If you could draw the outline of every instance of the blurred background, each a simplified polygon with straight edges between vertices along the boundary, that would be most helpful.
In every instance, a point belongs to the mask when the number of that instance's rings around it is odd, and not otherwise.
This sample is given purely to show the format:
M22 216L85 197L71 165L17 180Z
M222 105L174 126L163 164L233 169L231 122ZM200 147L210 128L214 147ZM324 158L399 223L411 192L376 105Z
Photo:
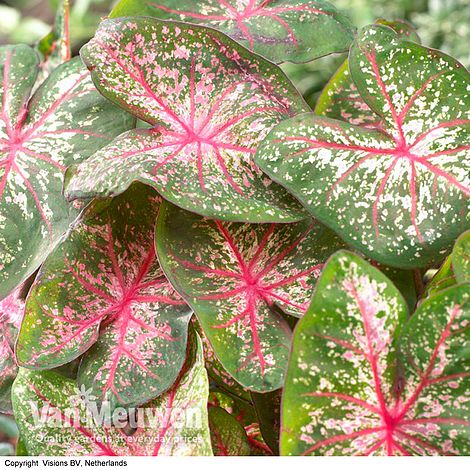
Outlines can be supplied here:
M405 19L414 25L424 45L443 50L461 61L466 67L470 67L470 0L330 0L335 6L349 15L357 27L372 23L379 18L390 20ZM46 35L50 30L58 0L0 0L0 44L15 43L22 42L32 44ZM306 98L310 105L314 105L320 92L328 80L344 59L346 55L335 55L323 58L307 64L284 64L283 68ZM72 0L70 19L71 42L74 54L93 35L97 25L102 17L106 16L117 0ZM10 417L0 414L0 455L12 455L15 451L15 443L18 431L14 422Z

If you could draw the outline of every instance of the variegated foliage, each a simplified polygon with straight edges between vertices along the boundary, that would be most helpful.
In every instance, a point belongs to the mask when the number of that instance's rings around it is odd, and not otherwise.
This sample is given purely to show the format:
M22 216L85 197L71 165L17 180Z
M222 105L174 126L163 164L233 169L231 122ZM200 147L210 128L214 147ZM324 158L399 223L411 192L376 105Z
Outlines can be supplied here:
M217 406L213 406L208 409L209 423L211 435L212 448L215 456L243 456L250 455L250 447L245 430L235 417L230 414L224 409Z
M287 323L277 311L276 306L289 315L300 317L306 309L316 280L327 257L341 245L337 237L325 227L309 218L296 224L252 224L226 223L201 217L165 203L160 210L156 233L157 252L164 271L168 278L193 309L218 358L226 370L243 386L255 391L268 391L282 387L289 349L291 333Z
M470 284L461 284L447 289L424 301L409 320L406 303L392 283L382 273L354 254L341 250L331 258L323 270L309 309L296 328L291 358L283 397L281 453L287 455L466 455L470 452L469 392L470 364L469 350Z
M155 456L173 455L177 456L198 455L207 456L212 455L207 413L208 385L207 375L204 368L201 343L199 338L191 346L186 366L170 390L141 408L133 409L133 413L116 415L110 420L113 425L100 422L92 396L87 390L81 391L73 380L67 379L51 371L31 371L22 368L13 386L13 405L22 438L30 455L77 456Z
M127 406L141 404L159 395L173 384L183 364L186 348L188 323L191 315L190 309L168 283L161 270L155 256L154 243L154 224L161 200L153 189L136 183L124 194L112 200L94 203L88 210L83 220L73 228L68 237L48 258L42 267L28 297L25 316L17 344L17 357L21 366L38 369L49 369L67 363L83 354L78 373L78 384L92 391L101 403L113 409L118 405Z
M166 19L170 19L209 26L223 32L249 49L262 55L276 63L287 61L304 62L329 54L347 50L352 40L353 29L350 21L329 2L321 0L204 0L195 2L194 0L121 0L111 13L111 17L148 15Z
M130 18L103 21L94 39L82 49L82 57L91 70L96 86L108 98L151 125L152 129L139 129L123 135L72 171L67 179L66 194L70 199L120 194L136 179L156 188L163 197L184 208L201 214L228 220L262 222L298 220L306 216L299 204L279 186L261 173L252 160L257 147L273 126L283 119L307 109L304 101L279 69L270 63L252 54L222 34L211 29L148 18Z
M390 27L375 25L364 29L350 51L349 64L352 79L360 96L381 121L380 129L369 129L328 118L311 115L301 115L281 123L269 135L259 149L255 160L267 174L290 190L318 219L338 232L344 240L373 258L385 263L406 268L426 266L433 260L441 259L459 234L469 226L468 200L470 179L467 163L469 152L470 75L458 62L443 53L423 47L399 36ZM360 115L360 124L368 118Z
M4 299L0 301L0 412L5 413L11 413L11 386L17 374L17 365L14 351L14 347L24 312L24 302L20 295L20 289L17 289Z
M323 90L317 102L314 112L316 114L344 121L350 124L359 125L369 128L383 128L381 117L371 110L360 94L356 86L351 77L349 69L349 61L345 60L330 80ZM391 22L384 20L377 20L376 24L380 24L391 27L400 36L415 42L420 42L419 38L411 25L403 21L395 21Z
M66 202L62 195L63 175L66 167L73 162L84 160L117 135L132 126L133 119L100 96L91 82L90 75L77 58L57 67L31 98L31 90L35 84L38 73L39 59L37 53L26 45L0 46L0 293L0 299L4 297L36 270L78 214L77 209Z

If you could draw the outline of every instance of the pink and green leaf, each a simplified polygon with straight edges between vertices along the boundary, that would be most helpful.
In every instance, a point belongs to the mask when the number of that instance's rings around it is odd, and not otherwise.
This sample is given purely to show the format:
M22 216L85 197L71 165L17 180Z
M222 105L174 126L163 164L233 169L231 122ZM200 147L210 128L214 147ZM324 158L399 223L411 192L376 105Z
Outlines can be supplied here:
M212 448L215 456L245 456L250 455L250 447L245 429L234 417L225 410L217 406L210 406L208 412L211 436Z
M123 135L82 164L71 170L66 183L66 195L70 199L121 194L135 179L158 189L163 197L181 207L203 215L228 220L254 222L290 222L306 217L303 209L286 191L266 177L252 161L257 147L273 126L282 120L308 108L302 98L279 69L265 60L252 54L219 32L199 26L161 21L151 18L105 20L96 35L82 50L82 58L91 70L95 84L102 94L128 111L151 125L152 129L139 129Z
M287 314L299 317L306 311L317 278L325 261L341 244L338 238L322 225L310 219L294 224L253 224L227 223L201 217L165 203L162 207L158 217L156 236L157 252L164 271L168 278L193 309L217 357L225 368L239 384L251 390L264 392L277 389L282 386L290 343L291 331L286 322L276 310L277 306Z
M292 354L283 395L281 450L282 455L467 455L469 448L468 395L468 330L470 287L464 284L450 288L423 302L407 324L408 311L404 300L390 281L380 272L352 253L340 251L331 258L324 269L308 312L300 321L294 335Z
M351 77L348 60L346 60L333 76L323 90L317 102L314 112L316 114L344 121L356 125L360 125L370 128L380 128L382 125L380 117L371 110L359 93ZM384 20L377 20L375 24L381 24L389 27L396 31L399 35L415 42L420 42L419 38L411 25L403 21L395 21L391 22Z
M11 386L17 374L18 368L14 351L14 347L23 316L24 310L24 301L20 296L20 289L17 289L4 299L0 301L0 413L11 413Z
M78 207L68 204L62 195L63 175L67 166L85 159L120 133L132 127L133 119L100 96L94 87L88 72L76 58L55 69L44 83L30 96L38 75L39 60L35 51L26 45L0 47L0 217L0 298L5 297L32 273L36 270L78 214Z
M468 114L470 74L458 62L446 55L401 38L391 28L376 25L365 29L352 47L349 58L351 75L361 97L382 120L381 130L370 129L319 116L301 115L282 122L274 129L260 147L255 160L266 173L289 190L313 215L339 233L345 241L369 256L386 264L408 268L425 266L443 257L457 236L468 227L468 201L470 177L464 163L469 151L470 118Z
M134 456L195 455L208 456L212 455L207 414L208 381L203 362L201 341L196 337L196 342L192 342L186 365L173 387L161 396L142 407L133 410L138 418L133 422L123 422L133 431L130 436L122 428L96 422L96 408L91 407L90 394L85 397L74 381L63 377L52 371L32 371L22 368L13 386L13 405L22 438L30 455L77 456Z
M135 406L158 396L174 383L184 362L190 309L170 285L164 276L155 255L154 244L154 223L162 200L152 188L136 183L124 194L110 201L95 202L87 211L82 221L75 225L65 241L47 258L30 292L16 350L19 363L25 367L37 369L50 369L69 362L83 354L78 374L78 383L91 390L100 402L113 409L117 406Z
M276 63L287 61L296 62L306 62L332 53L346 51L352 41L354 29L349 19L341 13L329 2L320 0L204 0L195 2L191 0L121 0L111 13L110 17L129 16L152 16L164 19L176 20L209 26L226 34L244 46Z

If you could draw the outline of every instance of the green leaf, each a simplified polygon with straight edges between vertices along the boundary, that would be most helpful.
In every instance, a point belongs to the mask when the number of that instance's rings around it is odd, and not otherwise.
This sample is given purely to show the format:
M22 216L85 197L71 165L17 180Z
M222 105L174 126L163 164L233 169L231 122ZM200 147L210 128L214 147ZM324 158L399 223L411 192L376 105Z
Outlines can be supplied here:
M265 392L282 387L290 343L291 332L286 322L276 310L276 305L289 315L302 316L308 305L317 278L325 261L341 244L337 237L322 225L310 219L294 224L252 224L226 223L201 217L166 203L161 208L157 222L156 239L157 252L163 269L169 280L193 309L217 357L227 371L243 386L251 390Z
M336 52L342 52L347 50L353 38L354 29L349 19L328 2L320 0L248 0L239 1L233 0L204 0L196 2L189 0L121 0L111 13L110 17L129 16L152 16L164 19L169 19L210 26L226 34L244 46L276 63L287 61L296 62L306 62Z
M457 282L466 282L470 281L470 230L462 234L457 240L452 253L452 265L455 275Z
M59 65L66 62L71 59L71 53L69 29L70 0L62 0L57 8L53 27L49 34L39 41L36 48L41 55L43 59L40 65L40 77L44 79Z
M253 392L251 393L253 403L259 422L259 426L262 436L275 456L279 454L280 422L280 413L282 392L279 390L277 391L262 394Z
M16 451L16 456L28 456L28 453L25 445L23 439L20 437L17 442Z
M14 352L14 348L24 311L24 301L19 297L20 289L18 289L4 299L0 301L0 412L5 413L11 413L11 386L17 374L17 365Z
M306 217L303 209L285 190L272 182L254 164L252 159L257 147L273 126L283 119L308 109L302 98L279 69L272 64L252 54L222 34L210 29L148 18L107 20L102 23L95 37L81 51L82 57L90 69L97 88L108 98L151 125L152 129L140 129L126 133L69 173L66 184L66 195L70 199L121 194L135 179L151 185L165 198L179 206L200 214L227 220L261 222L294 221Z
M432 295L456 284L457 283L455 277L454 272L452 268L452 254L445 259L445 260L440 267L435 273L430 280L426 286L424 291L423 298L431 297Z
M243 456L250 455L250 448L245 430L241 424L233 416L223 409L219 407L210 407L208 411L211 436L212 448L215 456Z
M333 76L323 90L317 102L314 112L318 115L322 115L327 117L341 120L356 125L360 125L370 128L382 128L382 122L380 117L370 109L359 93L351 77L349 69L349 62L346 60ZM381 24L389 27L396 31L397 34L412 41L419 43L419 38L411 25L404 21L396 21L390 22L379 18L375 24Z
M78 208L67 203L62 195L63 175L66 167L72 163L84 160L117 135L132 126L133 119L100 96L93 86L89 74L77 58L57 68L30 98L31 90L37 78L39 61L36 52L26 45L0 47L0 216L0 299L5 297L36 270L77 216Z
M21 434L30 455L77 456L117 456L197 455L212 456L207 414L208 382L203 362L201 341L197 337L191 346L188 359L184 371L170 390L141 408L133 410L138 418L133 421L122 419L122 414L117 414L118 409L112 414L114 426L101 422L99 414L89 401L90 396L78 389L74 381L50 371L30 371L22 368L13 386L13 403ZM124 426L130 426L133 431L130 436L124 432Z
M352 253L341 251L331 257L323 271L309 309L296 328L283 398L281 449L282 455L466 455L469 450L470 436L468 400L466 396L470 374L468 322L470 315L470 285L460 285L446 290L423 302L407 323L407 305L393 284L380 272Z
M470 279L469 274L470 270L469 265L470 256L469 254L470 250L469 246L470 230L462 234L457 240L450 256L448 256L437 272L434 275L426 287L425 296L426 298L446 288L461 282L468 282Z
M352 47L349 58L351 75L361 97L382 120L383 130L369 129L314 115L301 115L281 123L272 131L260 147L255 160L266 173L284 186L308 208L313 215L339 233L346 242L378 261L402 268L423 267L444 257L456 237L469 225L468 218L469 173L465 167L465 158L468 154L470 121L468 114L470 75L460 64L450 57L399 37L389 27L372 26L365 29Z
M124 194L110 201L94 203L88 210L83 220L73 228L68 237L46 260L30 292L16 350L19 363L28 368L49 369L69 362L83 354L78 373L78 384L92 391L100 403L113 409L117 406L133 406L144 403L165 391L174 383L184 362L188 324L192 312L166 280L155 257L154 242L154 225L161 201L155 191L145 185L135 184Z

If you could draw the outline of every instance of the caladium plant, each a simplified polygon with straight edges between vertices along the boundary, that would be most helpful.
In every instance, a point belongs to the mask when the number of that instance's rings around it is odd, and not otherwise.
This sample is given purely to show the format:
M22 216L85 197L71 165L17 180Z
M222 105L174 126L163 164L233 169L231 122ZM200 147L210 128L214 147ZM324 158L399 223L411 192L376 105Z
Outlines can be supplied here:
M62 195L63 175L67 166L73 162L85 159L118 134L131 127L133 119L99 95L92 84L89 73L78 59L73 59L55 69L31 98L30 93L38 75L39 57L33 49L25 45L0 47L1 104L0 121L0 299L7 295L36 270L78 214L77 209L66 202Z
M264 176L252 161L256 148L272 127L281 120L307 109L306 104L280 70L268 62L255 56L220 33L197 26L165 22L150 18L135 18L103 21L95 37L80 53L91 71L97 88L108 98L151 125L152 129L140 129L124 134L71 172L67 179L66 195L69 199L120 194L136 179L153 186L167 199L184 208L204 215L229 220L256 222L288 222L306 217L304 211L283 189Z
M288 455L468 455L470 434L468 389L470 373L468 324L470 316L470 284L461 284L442 291L423 302L409 320L405 301L385 275L354 254L342 250L331 257L323 271L308 311L300 321L296 330L283 399L281 453Z
M198 455L205 456L212 455L206 406L209 392L207 376L204 366L201 340L196 337L188 351L186 365L170 390L135 411L137 418L132 422L125 414L117 415L111 425L99 421L99 415L90 410L89 401L93 396L87 389L85 394L77 387L76 382L51 371L29 371L22 368L14 385L13 402L21 434L24 438L29 455L82 456L125 456ZM125 431L131 428L132 434Z
M465 455L470 453L469 364L470 291L468 194L470 75L459 62L441 52L424 47L408 22L379 20L358 33L345 16L323 0L121 0L75 59L69 47L69 0L61 0L52 32L33 46L0 46L0 412L13 413L20 432L17 454L66 456L259 455ZM278 64L287 61L299 63L350 48L334 62L342 65L320 94L313 112Z
M193 309L218 358L227 371L243 386L256 391L269 391L282 387L290 342L291 330L278 309L288 315L301 316L307 308L316 278L329 255L341 246L339 239L328 229L312 219L307 219L296 224L254 224L226 223L192 214L167 203L162 206L157 223L156 238L157 251L165 274Z
M341 52L347 50L352 40L353 28L348 18L337 10L330 2L320 0L204 0L196 2L192 0L121 0L111 13L111 17L142 15L153 16L164 19L171 19L210 26L225 33L244 46L276 63L287 61L304 62L335 52Z
M300 115L279 124L258 149L255 161L276 181L284 185L320 220L338 232L346 242L358 248L371 257L387 264L403 267L422 267L443 256L455 239L469 224L468 217L470 181L466 160L469 149L470 74L458 62L442 53L426 48L397 35L390 27L376 25L363 29L352 47L349 56L349 67L352 79L362 99L381 120L378 130L313 115Z
M154 222L162 200L153 189L137 183L123 195L110 201L99 201L88 208L82 221L73 228L68 237L45 261L30 292L16 350L18 361L25 368L48 369L68 363L83 354L78 373L78 384L92 391L100 403L113 409L117 406L139 405L161 394L173 384L184 362L188 327L191 311L165 278L156 259L154 245Z

